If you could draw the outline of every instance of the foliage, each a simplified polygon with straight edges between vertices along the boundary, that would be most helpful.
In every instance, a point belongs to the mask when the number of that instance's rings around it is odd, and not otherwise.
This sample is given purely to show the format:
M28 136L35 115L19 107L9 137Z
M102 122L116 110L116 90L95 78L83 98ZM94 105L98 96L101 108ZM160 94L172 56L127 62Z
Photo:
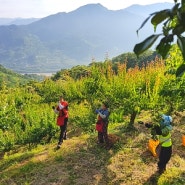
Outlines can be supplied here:
M184 60L185 62L185 38L183 34L185 31L185 4L184 0L180 2L177 1L179 0L174 0L175 4L171 9L167 9L160 11L152 13L150 15L143 23L139 29L138 28L137 32L145 25L147 21L151 18L151 23L154 27L154 31L156 31L157 26L161 24L163 25L162 28L162 33L158 34L154 34L145 39L144 41L140 43L135 45L134 49L135 55L139 55L151 47L156 41L159 37L162 37L159 43L156 47L157 52L164 58L166 58L167 57L171 47L172 43L174 43L174 39L178 40L177 41L177 44L181 51ZM184 73L185 69L184 64L182 64L177 71L176 75L179 76L183 71Z
M4 88L5 88L5 86L11 87L20 86L18 85L23 85L31 81L36 80L34 81L39 81L43 80L43 77L42 76L34 75L26 75L28 74L23 75L16 73L10 70L5 68L1 65L0 66L0 90Z
M127 62L127 68L134 68L136 64L137 65L140 67L142 67L151 61L155 60L156 57L159 57L156 52L150 51L148 51L144 53L139 56L139 58L137 58L135 54L131 52L127 53L124 53L118 56L113 58L112 60L113 64L113 69L117 69L116 63L120 62L121 63Z
M57 72L52 78L54 80L62 79L65 80L65 77L68 76L72 77L74 79L79 79L83 77L88 76L90 72L87 66L78 66L80 65L73 67L72 68L67 70L66 68L66 70L62 69L62 70Z
M110 118L110 123L116 124L120 123L133 129L135 120L138 114L143 110L153 110L153 112L171 112L175 110L183 110L185 105L183 100L185 83L184 76L180 79L175 78L177 67L182 61L182 57L175 46L170 52L170 56L165 62L158 58L141 67L136 65L134 68L128 68L127 63L123 62L117 63L117 70L114 69L114 63L108 60L101 63L94 62L89 66L77 66L69 70L60 71L61 75L56 74L54 77L46 79L42 82L31 82L26 85L12 88L5 86L1 89L0 98L1 103L0 112L0 151L8 151L17 146L26 145L30 147L39 143L43 144L49 142L57 136L56 116L51 108L58 102L58 97L62 94L69 103L69 122L71 130L79 129L85 132L94 132L96 117L95 110L100 107L102 101L108 101L111 113ZM125 116L130 118L125 120Z
M4 151L12 149L16 145L28 144L30 145L42 142L49 142L54 135L56 130L54 126L55 117L50 115L53 115L50 108L48 104L40 104L41 97L35 93L33 88L29 87L24 87L26 88L22 88L6 89L1 91L1 95L0 97L1 101L0 116L0 125L1 133L0 137L1 139L0 148L1 152L3 149Z

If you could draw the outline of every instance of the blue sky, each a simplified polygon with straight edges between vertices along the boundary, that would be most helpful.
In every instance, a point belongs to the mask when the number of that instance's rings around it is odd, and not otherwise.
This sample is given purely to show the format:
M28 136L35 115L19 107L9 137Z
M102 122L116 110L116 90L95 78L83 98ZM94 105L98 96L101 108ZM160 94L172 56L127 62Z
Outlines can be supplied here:
M109 9L114 10L122 9L129 6L133 4L142 4L142 5L155 3L162 2L169 2L173 3L175 1L173 0L0 0L0 18L14 18L21 17L23 18L36 17L38 18L43 17L60 12L68 12L76 9L81 6L91 3L101 3L101 4Z

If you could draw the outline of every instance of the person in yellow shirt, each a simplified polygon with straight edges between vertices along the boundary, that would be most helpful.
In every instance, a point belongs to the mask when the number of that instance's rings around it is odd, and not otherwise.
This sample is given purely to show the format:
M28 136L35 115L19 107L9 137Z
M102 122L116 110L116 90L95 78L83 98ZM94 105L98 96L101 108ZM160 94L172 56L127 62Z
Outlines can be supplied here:
M158 154L159 159L158 166L158 170L159 174L163 174L166 169L166 166L170 159L172 154L172 141L171 137L172 125L171 126L172 121L172 117L168 115L164 115L163 113L161 121L159 124L145 123L141 121L137 122L140 124L144 124L147 128L151 128L152 139L157 140L158 138L160 145L160 151Z
M172 117L167 115L162 115L162 121L161 121L159 126L157 130L156 128L156 133L158 136L161 147L161 149L159 155L158 169L160 174L161 174L166 170L166 166L170 159L172 154L172 141L171 136L172 124L171 126L172 121Z

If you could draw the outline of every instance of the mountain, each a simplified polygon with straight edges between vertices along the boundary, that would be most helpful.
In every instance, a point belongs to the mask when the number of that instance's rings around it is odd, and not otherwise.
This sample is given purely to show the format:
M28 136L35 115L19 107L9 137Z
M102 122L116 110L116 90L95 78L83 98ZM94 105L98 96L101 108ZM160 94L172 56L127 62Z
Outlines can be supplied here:
M154 12L159 11L163 9L169 9L171 8L173 4L169 3L158 3L154 4L146 5L141 5L135 4L131 6L130 6L124 10L131 12L129 13L134 13L134 14L146 17L150 15L149 14L153 13Z
M147 6L134 5L128 8L116 11L109 10L100 4L91 4L83 6L74 11L67 13L58 13L44 18L27 25L20 25L0 26L0 63L4 66L19 72L55 72L62 68L69 68L78 64L87 64L91 62L92 58L96 60L104 60L105 56L113 57L120 54L120 53L132 51L135 44L136 43L142 40L153 31L153 27L149 24L143 29L138 38L136 32L136 31L146 17L141 14L145 11L146 7L150 7L148 11L156 9L157 10L164 9L164 3ZM138 8L140 13L134 11ZM165 6L173 6L167 3Z
M22 19L24 18L0 18L0 25L13 25L11 24L18 25L25 25L30 24L34 22L40 20L37 18L30 18L24 19L26 18Z

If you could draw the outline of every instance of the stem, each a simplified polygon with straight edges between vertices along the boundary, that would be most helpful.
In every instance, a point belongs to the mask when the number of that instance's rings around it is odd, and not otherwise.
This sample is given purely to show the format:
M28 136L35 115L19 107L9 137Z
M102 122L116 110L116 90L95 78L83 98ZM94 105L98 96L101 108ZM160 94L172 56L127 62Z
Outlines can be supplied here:
M132 124L134 124L137 113L137 111L133 111L130 118L130 122L129 125L132 126L134 125Z

